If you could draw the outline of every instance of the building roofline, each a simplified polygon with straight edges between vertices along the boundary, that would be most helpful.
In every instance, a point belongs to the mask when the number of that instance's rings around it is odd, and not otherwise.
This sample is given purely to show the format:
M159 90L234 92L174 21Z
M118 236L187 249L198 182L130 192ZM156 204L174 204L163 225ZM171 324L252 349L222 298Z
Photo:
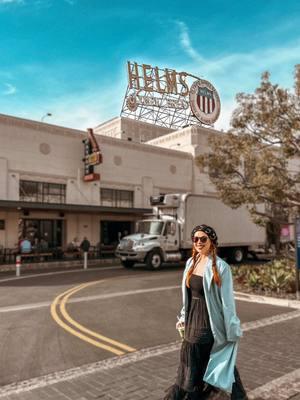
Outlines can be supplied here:
M134 118L130 118L122 116L117 116L115 117L110 119L106 121L101 123L94 128L97 129L98 129L102 127L105 127L105 125L109 125L111 122L119 120L121 123L122 125L122 121L129 121L133 123L136 123L140 125L151 126L153 126L150 122L135 120ZM164 127L156 125L153 125L156 127L157 127L165 131L169 131L170 132L176 131L176 129L172 128Z
M60 126L42 122L13 116L10 115L0 114L0 123L13 124L17 126L22 126L24 127L38 130L39 129L46 131L50 133L68 134L75 135L82 134L80 135L85 135L85 131L80 130L72 128Z
M153 126L157 127L166 131L169 131L169 134L177 130L173 128L171 128L165 127L157 125L152 124L149 122L137 120L133 119L135 118L130 118L122 116L120 117L122 122L123 119L124 120L129 121L133 121L133 123L141 124L147 126Z
M210 127L192 125L187 127L186 127L169 133L159 137L148 140L146 143L150 145L153 143L157 143L157 144L165 142L167 142L181 136L191 135L199 133L203 133L207 134L208 133L216 135L218 134L222 134L222 132Z
M55 134L72 137L76 137L82 140L82 139L86 137L86 132L81 130L59 126L37 121L1 114L0 115L0 124L3 123L9 125L13 125L47 132L51 134ZM187 153L183 153L179 150L167 149L156 146L146 143L141 143L129 141L124 139L114 138L99 134L100 133L95 133L95 136L99 139L99 144L101 147L101 143L109 144L113 145L120 144L124 147L131 148L141 149L142 146L143 151L151 151L159 152L163 154L173 156L176 152L176 156L184 158L192 158L192 156Z
M111 118L106 121L103 122L95 126L94 129L97 129L110 123L115 120L121 120L121 117L120 116L116 116L116 117Z

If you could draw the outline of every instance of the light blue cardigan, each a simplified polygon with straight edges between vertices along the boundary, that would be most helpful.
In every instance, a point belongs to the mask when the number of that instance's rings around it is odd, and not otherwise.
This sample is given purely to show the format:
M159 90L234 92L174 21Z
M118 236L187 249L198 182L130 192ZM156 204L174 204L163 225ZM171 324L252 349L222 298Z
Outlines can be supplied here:
M220 289L213 281L212 258L209 254L208 260L204 269L204 276L203 283L206 302L211 327L214 338L214 343L210 353L210 357L203 379L205 382L229 393L232 393L232 385L235 381L234 374L234 368L236 361L239 338L244 336L240 326L240 321L236 314L235 299L234 301L232 274L230 267L225 261L217 256L217 269L221 278L222 284ZM188 290L185 283L188 270L192 267L192 258L188 258L183 275L182 284L183 307L180 313L180 321L187 321L187 313L189 302Z

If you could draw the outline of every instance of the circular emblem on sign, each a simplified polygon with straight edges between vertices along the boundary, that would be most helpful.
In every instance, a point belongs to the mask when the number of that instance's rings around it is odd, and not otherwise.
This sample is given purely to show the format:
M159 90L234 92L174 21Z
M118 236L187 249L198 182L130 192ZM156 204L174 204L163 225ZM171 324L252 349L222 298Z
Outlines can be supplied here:
M191 85L190 90L189 96L190 104L191 109L195 117L201 122L208 125L212 125L218 118L220 113L220 108L221 108L219 95L213 85L209 82L205 80L197 80Z
M133 112L134 111L136 111L138 106L137 103L136 95L132 94L130 95L129 95L126 101L126 104L129 110Z

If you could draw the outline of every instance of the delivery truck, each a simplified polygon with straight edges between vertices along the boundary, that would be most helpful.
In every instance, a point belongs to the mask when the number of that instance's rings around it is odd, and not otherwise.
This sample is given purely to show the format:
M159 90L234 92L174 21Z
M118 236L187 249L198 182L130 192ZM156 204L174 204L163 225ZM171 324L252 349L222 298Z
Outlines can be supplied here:
M135 263L145 263L149 269L159 269L163 263L172 263L187 260L191 255L192 246L191 231L196 225L205 224L212 226L216 230L218 237L218 256L228 258L235 263L241 263L248 253L265 244L265 228L260 227L253 223L245 206L235 209L228 207L218 198L214 196L186 193L182 194L167 194L149 197L153 211L141 220L137 221L135 233L124 237L120 241L115 253L125 268L132 268Z

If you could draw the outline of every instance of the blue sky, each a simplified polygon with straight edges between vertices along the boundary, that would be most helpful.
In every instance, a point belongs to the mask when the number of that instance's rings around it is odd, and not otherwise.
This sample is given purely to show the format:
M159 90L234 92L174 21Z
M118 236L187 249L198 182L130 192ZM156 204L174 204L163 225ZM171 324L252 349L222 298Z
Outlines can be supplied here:
M59 125L82 129L93 126L120 114L121 107L127 84L126 60L186 71L211 81L218 90L222 104L222 113L215 127L227 129L230 115L235 106L235 96L239 91L252 92L259 83L261 73L266 70L271 71L271 80L292 90L294 65L300 62L300 2L288 0L216 1L179 1L173 0L147 1L45 0L0 0L0 113L39 120L48 112L53 114L44 121Z

